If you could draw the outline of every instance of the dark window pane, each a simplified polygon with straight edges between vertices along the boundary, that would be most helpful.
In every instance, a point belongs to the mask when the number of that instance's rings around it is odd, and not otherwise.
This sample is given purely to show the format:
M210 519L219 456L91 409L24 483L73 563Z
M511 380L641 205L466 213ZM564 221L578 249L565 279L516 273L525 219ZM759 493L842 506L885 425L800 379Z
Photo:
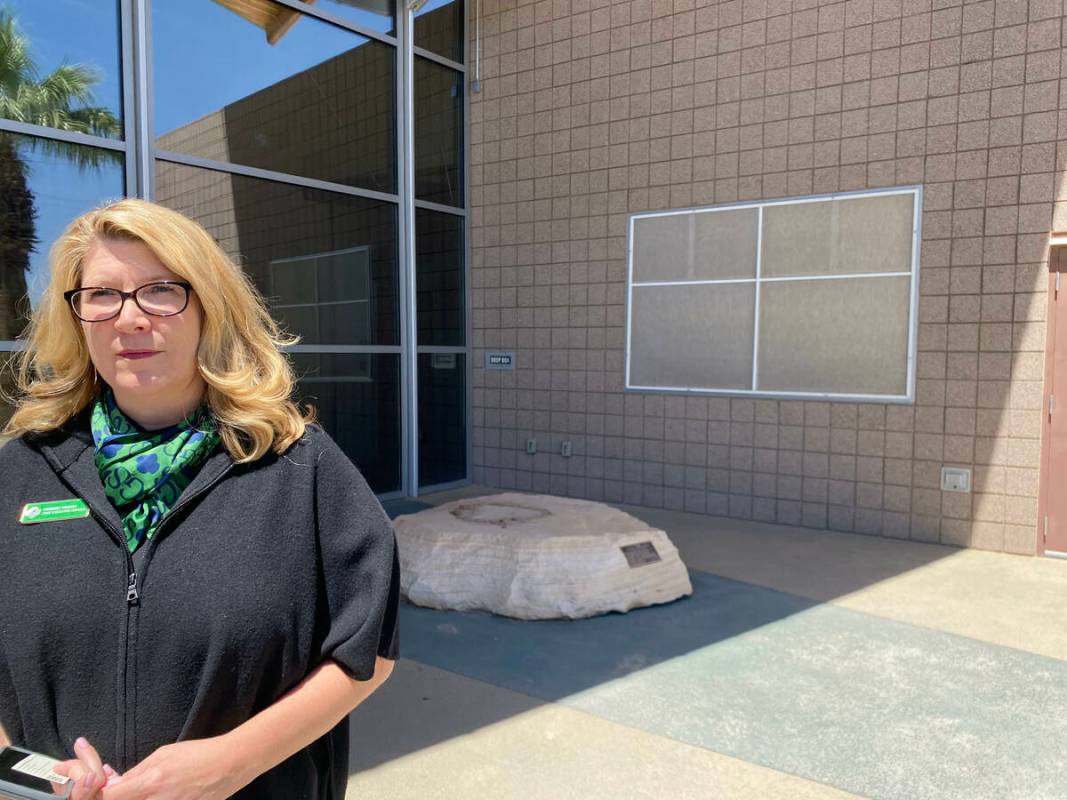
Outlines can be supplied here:
M5 57L5 67L0 73L0 94L4 99L0 114L9 119L110 138L122 138L122 87L119 12L117 0L87 3L82 0L7 0L0 8L0 49L9 54L24 48L27 57L19 64L12 64L10 58Z
M465 343L464 308L464 261L463 218L453 215L420 208L416 210L416 267L418 344L424 346L438 345L461 346Z
M379 32L395 35L395 0L312 0L315 8L330 12L344 19Z
M423 58L416 57L414 73L414 147L415 195L419 199L460 207L464 205L462 176L463 74Z
M380 493L398 490L400 485L399 354L290 354L298 379L298 398L300 402L314 405L324 428L350 458L355 462L374 491Z
M47 284L49 274L47 254L52 244L73 218L106 201L121 198L124 193L123 153L117 151L81 146L47 139L0 132L0 340L14 339L22 332L30 304L36 304Z
M466 478L466 438L465 359L464 354L418 354L419 486L430 486Z
M156 192L158 201L201 222L231 256L238 260L263 294L286 329L301 336L304 344L390 345L399 343L396 243L396 205L358 197L159 161L156 168Z
M463 5L461 0L429 0L416 14L414 25L414 45L461 63L463 59Z
M154 0L153 9L156 145L162 149L386 192L396 191L394 48L299 13L272 45L268 38L273 22L248 10L256 4L234 3L246 13L240 14L209 0ZM266 12L291 13L286 7L265 3Z

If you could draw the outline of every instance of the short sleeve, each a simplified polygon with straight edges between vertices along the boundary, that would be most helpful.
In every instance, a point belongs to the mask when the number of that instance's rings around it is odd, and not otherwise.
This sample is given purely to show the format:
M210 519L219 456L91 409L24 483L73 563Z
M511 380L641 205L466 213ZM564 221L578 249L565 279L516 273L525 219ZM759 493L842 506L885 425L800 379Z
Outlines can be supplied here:
M396 542L391 522L359 471L348 458L327 436L326 444L316 461L316 521L327 614L318 655L320 660L333 659L359 681L373 677L376 655L394 661L398 656L398 618L400 573Z

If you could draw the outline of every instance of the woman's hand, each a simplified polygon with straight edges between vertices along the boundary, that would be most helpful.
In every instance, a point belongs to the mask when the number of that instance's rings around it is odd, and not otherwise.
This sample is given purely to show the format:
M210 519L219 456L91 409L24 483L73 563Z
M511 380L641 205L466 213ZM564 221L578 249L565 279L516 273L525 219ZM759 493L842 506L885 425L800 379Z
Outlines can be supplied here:
M313 669L296 687L232 731L212 738L186 741L161 747L140 763L106 786L99 794L100 800L222 800L229 797L275 766L328 732L388 678L394 666L394 661L378 657L370 680L356 680L337 663L328 659ZM95 800L96 795L86 795L72 800Z
M74 747L76 758L58 763L54 769L55 773L68 777L73 785L70 800L89 800L100 797L99 791L106 785L112 785L121 779L109 765L104 765L95 748L82 736L75 743ZM54 785L55 790L59 789L58 785Z
M230 752L219 739L202 739L181 742L161 747L137 765L123 774L119 780L109 783L98 796L104 800L223 800L238 791L247 781L236 774L231 764ZM97 796L85 794L85 798ZM80 797L71 800L84 800Z

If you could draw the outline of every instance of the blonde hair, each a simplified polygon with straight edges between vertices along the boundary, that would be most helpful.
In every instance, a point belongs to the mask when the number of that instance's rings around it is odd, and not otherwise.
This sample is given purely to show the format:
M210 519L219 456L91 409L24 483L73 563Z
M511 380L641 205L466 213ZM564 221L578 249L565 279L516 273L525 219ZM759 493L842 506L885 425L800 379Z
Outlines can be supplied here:
M72 221L51 250L51 280L29 323L26 348L18 355L16 386L21 396L4 432L12 435L28 432L43 432L59 428L93 401L102 383L92 363L80 326L63 296L63 291L80 286L82 262L96 242L103 240L138 241L148 246L166 267L192 285L203 311L203 322L197 355L198 371L207 385L205 400L217 423L224 447L238 463L254 461L272 449L279 454L304 435L305 426L314 420L313 409L301 410L291 399L295 381L290 364L278 347L296 342L282 333L252 283L200 225L177 212L144 200L125 199L86 213Z

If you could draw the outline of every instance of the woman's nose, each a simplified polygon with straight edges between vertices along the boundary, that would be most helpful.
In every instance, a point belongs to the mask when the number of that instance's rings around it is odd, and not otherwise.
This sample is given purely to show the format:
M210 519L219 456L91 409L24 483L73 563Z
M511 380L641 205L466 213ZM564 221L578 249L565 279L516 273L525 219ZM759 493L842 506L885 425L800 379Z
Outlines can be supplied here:
M133 297L124 298L124 299L118 315L115 319L114 322L116 328L123 331L134 331L146 329L151 325L146 313L138 306Z

